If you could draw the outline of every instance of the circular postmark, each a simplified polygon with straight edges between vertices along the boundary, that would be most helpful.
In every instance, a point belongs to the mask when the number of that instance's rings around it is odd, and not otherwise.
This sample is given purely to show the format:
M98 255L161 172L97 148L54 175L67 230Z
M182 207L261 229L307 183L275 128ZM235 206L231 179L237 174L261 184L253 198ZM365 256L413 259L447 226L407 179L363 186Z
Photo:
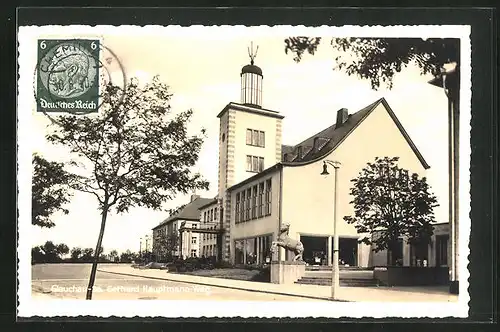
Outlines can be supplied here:
M37 111L45 114L52 122L56 121L49 113L66 113L76 115L97 113L99 109L108 98L104 98L109 91L107 87L111 85L119 88L114 90L114 102L121 103L124 97L126 88L126 78L124 68L115 53L101 43L99 39L39 39L38 44L38 60L34 75L34 91Z

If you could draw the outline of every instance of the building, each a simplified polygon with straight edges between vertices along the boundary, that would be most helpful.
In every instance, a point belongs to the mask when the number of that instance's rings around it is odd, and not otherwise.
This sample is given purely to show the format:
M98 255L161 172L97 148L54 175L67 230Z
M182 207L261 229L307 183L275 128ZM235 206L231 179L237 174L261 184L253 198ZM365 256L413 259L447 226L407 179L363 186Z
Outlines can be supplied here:
M205 205L199 208L200 214L200 229L217 230L220 225L218 201L215 197ZM199 233L200 239L200 257L218 257L217 234L211 233Z
M273 259L286 260L284 249L275 257L271 257L270 247L283 223L290 223L289 236L302 242L305 248L304 259L314 264L319 257L321 264L332 264L333 249L334 187L337 182L338 208L339 259L343 264L364 267L388 264L388 252L374 253L368 245L357 243L360 236L353 225L347 224L342 217L353 213L349 191L351 182L366 165L377 157L399 157L399 166L423 177L429 166L384 98L380 99L353 113L344 108L337 111L335 122L320 132L292 146L282 144L282 122L284 118L279 112L262 107L262 70L254 64L252 59L251 63L241 69L241 102L229 102L217 116L220 120L219 149L218 196L200 208L201 229L213 227L219 230L218 236L201 237L201 255L212 255L216 250L218 258L236 264L263 264ZM433 239L438 245L431 245L426 248L413 248L403 243L400 250L401 262L405 265L420 264L448 264L446 225L436 225L439 230ZM320 175L325 160L338 161L342 165L338 171L338 179L332 174L325 176Z
M172 256L193 257L200 257L200 235L191 231L179 233L179 229L183 226L189 229L197 229L200 225L199 210L201 206L203 206L212 201L212 199L202 198L198 195L192 195L189 203L183 206L173 213L169 217L153 228L153 252L157 257L162 254L160 238L165 237L173 239L174 242L171 254ZM182 239L177 238L182 235Z

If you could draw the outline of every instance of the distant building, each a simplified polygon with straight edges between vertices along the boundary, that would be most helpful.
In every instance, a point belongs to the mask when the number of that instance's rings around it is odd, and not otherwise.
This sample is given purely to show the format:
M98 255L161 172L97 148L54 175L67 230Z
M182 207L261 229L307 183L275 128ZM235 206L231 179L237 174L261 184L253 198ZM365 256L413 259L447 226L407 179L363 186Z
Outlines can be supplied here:
M217 199L212 199L209 203L199 208L200 212L200 228L203 229L215 230L220 228L219 210L218 201ZM218 250L217 243L217 234L205 233L200 233L200 257L217 257Z
M185 227L194 229L198 228L200 224L199 213L199 208L212 200L207 198L202 198L198 195L192 195L190 202L181 208L159 224L153 228L153 253L156 254L159 244L159 238L167 236L179 236L179 229L185 221ZM172 252L172 256L195 257L200 257L200 238L199 234L191 232L184 232L182 235L182 239L178 239L176 248ZM182 249L180 246L182 243Z

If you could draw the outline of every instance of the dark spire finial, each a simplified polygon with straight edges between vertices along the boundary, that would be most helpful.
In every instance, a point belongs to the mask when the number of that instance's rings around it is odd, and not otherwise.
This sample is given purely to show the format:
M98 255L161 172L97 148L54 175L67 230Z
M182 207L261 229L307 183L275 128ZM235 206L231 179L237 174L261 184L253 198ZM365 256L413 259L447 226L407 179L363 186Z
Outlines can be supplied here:
M255 51L255 53L254 54L253 45L253 40L251 43L251 47L248 48L248 53L251 61L251 65L254 65L254 60L257 55L258 49L258 44Z

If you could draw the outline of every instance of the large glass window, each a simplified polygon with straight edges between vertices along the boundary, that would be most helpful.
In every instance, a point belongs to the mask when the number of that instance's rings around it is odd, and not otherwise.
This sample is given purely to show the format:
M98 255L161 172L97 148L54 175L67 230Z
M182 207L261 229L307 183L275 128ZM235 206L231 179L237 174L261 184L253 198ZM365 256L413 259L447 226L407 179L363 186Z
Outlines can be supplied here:
M437 235L436 238L436 266L448 266L448 244L449 236L447 235Z
M266 191L265 196L266 200L266 204L265 208L266 208L265 212L266 216L271 214L271 195L272 191L271 184L271 179L267 179L269 180L266 180Z
M255 185L252 190L252 219L258 218L257 217L257 185Z
M240 222L247 220L245 218L246 203L245 192L246 191L242 191L241 194L241 200L240 217Z
M264 191L264 182L260 183L259 182L259 186L258 205L258 218L263 217L264 213L264 203L263 199Z
M236 240L235 243L235 264L244 264L244 240Z
M250 238L252 239L246 239L245 241L246 251L245 249L246 257L246 264L255 264L256 262L257 257L256 250L256 239L254 238Z
M237 193L236 195L235 212L235 221L236 223L240 222L240 193Z
M410 247L410 258L411 256L410 265L413 266L428 266L428 245L425 243L421 243L417 244L412 244Z
M251 202L251 188L249 188L248 190L247 188L246 195L247 199L246 208L245 220L250 220Z

